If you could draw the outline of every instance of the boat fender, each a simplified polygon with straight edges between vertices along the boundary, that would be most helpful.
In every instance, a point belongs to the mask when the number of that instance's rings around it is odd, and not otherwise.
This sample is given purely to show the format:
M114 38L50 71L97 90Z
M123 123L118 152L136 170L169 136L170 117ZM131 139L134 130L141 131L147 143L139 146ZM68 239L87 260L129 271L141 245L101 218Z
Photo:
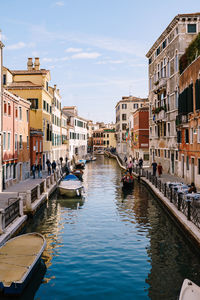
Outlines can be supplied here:
M76 192L77 196L81 195L79 194L79 190L77 188Z

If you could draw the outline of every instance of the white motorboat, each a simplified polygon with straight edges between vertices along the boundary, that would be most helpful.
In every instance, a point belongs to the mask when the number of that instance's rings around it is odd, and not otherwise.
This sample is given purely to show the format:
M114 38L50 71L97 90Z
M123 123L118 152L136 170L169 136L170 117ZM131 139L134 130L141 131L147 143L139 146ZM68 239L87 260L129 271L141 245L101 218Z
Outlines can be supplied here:
M59 190L60 194L65 196L69 198L79 197L81 196L83 191L83 187L82 183L75 175L71 174L69 174L60 182L59 186Z
M181 290L179 297L179 300L199 300L200 298L200 287L191 281L192 280L185 279L183 282Z
M46 246L46 242L44 238L41 234L37 233L27 233L29 234L24 234L11 239L3 245L0 249L0 291L5 294L21 294L24 288L30 279L32 274L39 262L42 254Z

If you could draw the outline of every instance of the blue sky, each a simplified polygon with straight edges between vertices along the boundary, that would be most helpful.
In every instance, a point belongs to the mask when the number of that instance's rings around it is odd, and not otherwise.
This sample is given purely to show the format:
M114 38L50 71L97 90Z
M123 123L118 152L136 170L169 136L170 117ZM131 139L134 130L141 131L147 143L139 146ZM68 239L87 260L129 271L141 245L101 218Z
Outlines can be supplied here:
M148 66L145 54L174 17L180 13L200 12L200 0L187 1L183 0L179 1L169 0L164 2L155 0L150 1L120 0L59 0L55 1L45 0L35 1L19 0L0 0L0 27L2 31L4 45L4 65L11 69L26 69L27 57L40 57L41 68L51 69L51 84L57 84L61 92L63 105L77 105L79 115L92 120L109 122L115 120L115 105L122 97L131 94L135 96L146 97L148 93Z

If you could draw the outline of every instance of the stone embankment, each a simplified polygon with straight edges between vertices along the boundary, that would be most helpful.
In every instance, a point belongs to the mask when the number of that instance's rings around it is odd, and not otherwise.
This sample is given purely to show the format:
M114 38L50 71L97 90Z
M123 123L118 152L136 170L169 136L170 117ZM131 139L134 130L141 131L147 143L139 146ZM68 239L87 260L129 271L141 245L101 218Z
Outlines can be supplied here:
M35 214L38 210L48 199L51 194L56 190L57 186L60 181L62 177L60 171L56 170L55 172L43 179L29 179L25 181L21 182L10 187L4 192L0 193L0 246L3 244L11 237L21 230L30 216Z
M178 193L171 187L165 182L155 176L153 176L149 170L142 169L138 168L133 168L133 175L137 178L149 188L151 189L155 196L159 199L163 206L173 218L180 226L184 233L186 233L189 238L200 248L200 204L199 200L192 200L185 198L180 194ZM126 168L123 162L117 155L107 152L104 154L112 158L116 159L121 169L125 170Z

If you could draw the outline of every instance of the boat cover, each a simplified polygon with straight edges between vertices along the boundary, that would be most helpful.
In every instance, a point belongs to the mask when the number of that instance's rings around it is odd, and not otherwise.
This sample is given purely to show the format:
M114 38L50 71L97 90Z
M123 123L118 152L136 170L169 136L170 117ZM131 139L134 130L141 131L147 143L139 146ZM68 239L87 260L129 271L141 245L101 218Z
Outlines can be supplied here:
M64 181L75 180L77 181L78 180L76 176L72 174L68 174L70 175L65 176L64 180L63 178Z

